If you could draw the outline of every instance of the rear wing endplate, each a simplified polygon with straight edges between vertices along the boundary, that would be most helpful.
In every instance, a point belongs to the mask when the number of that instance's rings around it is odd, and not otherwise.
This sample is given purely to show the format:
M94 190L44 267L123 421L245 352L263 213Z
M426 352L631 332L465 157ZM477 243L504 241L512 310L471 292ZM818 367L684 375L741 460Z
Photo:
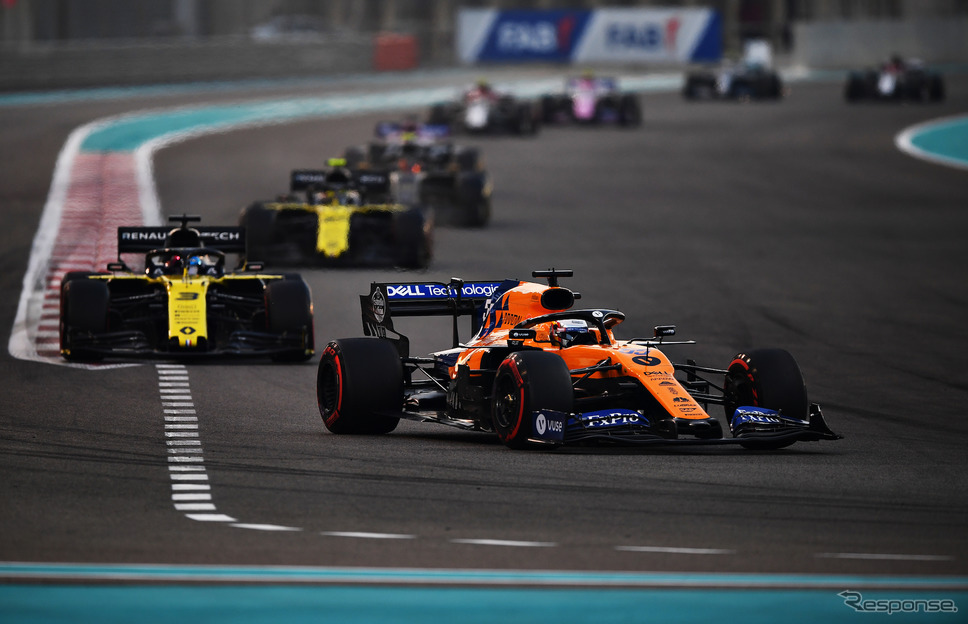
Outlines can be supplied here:
M472 335L479 331L484 308L494 293L501 290L506 281L480 281L466 282L455 278L450 283L428 282L372 283L369 294L360 296L364 334L394 340L403 357L408 357L408 340L393 329L392 317L435 316L451 316L453 320L453 330L454 346L459 346L458 321L459 316L472 316Z

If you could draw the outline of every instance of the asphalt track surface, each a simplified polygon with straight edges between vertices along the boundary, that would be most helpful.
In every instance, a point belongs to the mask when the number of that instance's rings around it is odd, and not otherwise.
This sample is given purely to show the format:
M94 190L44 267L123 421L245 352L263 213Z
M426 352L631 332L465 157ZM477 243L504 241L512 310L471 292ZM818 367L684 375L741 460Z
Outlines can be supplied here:
M537 138L477 137L495 181L493 222L485 229L437 228L433 266L423 273L365 269L304 271L315 300L317 352L332 338L361 335L358 297L371 281L528 278L533 268L572 268L583 305L619 308L628 314L619 337L650 335L653 325L671 323L698 345L668 349L675 358L724 367L734 353L752 347L782 346L797 356L809 390L842 441L801 444L779 452L755 453L732 448L512 452L488 435L405 421L388 437L341 437L325 433L315 403L315 359L303 365L220 362L187 366L214 504L237 523L194 521L173 508L157 367L150 365L91 372L0 356L4 389L0 396L0 561L528 570L635 571L952 577L968 574L967 342L968 182L965 171L916 160L896 150L893 137L911 124L965 112L968 80L950 77L947 102L939 105L845 105L839 83L800 83L781 104L685 103L675 93L643 95L645 122L639 129L545 128ZM205 222L233 224L245 203L284 191L290 168L314 166L369 137L380 114L293 123L199 138L159 151L154 161L163 212L202 214ZM14 107L1 110L0 157L0 337L7 339L56 157L71 130L91 120L132 110L243 98L241 93L193 93L102 101ZM449 322L445 319L404 324L417 354L449 346Z

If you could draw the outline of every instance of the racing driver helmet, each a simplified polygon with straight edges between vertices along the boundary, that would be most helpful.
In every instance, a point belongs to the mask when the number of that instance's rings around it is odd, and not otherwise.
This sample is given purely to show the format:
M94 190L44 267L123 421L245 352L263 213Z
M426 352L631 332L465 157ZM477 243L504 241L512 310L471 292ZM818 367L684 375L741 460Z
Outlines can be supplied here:
M553 344L557 344L562 348L566 348L578 344L594 344L597 340L584 319L563 319L552 323L550 333L550 338Z
M173 254L164 262L163 273L167 275L174 275L181 274L185 267L185 262L181 255L177 254Z

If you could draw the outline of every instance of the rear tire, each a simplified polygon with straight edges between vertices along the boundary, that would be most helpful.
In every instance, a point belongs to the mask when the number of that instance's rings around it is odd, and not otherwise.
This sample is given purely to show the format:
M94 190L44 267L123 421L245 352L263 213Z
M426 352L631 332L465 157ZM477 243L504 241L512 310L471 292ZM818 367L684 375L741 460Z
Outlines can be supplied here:
M803 420L809 420L807 393L799 366L791 354L783 349L759 349L736 355L727 369L724 386L724 405L727 421L731 421L736 408L743 406L761 407L779 412L788 417ZM747 448L781 448L794 442L777 443L752 442L742 445Z
M420 207L412 207L405 212L397 214L395 224L399 266L410 269L423 269L428 266L432 257L432 225L427 223L428 218Z
M630 94L626 94L621 97L619 108L619 124L624 127L635 127L641 125L642 119L642 115L640 105L636 97Z
M399 418L373 413L380 411L400 411L403 400L403 371L399 354L391 341L375 338L348 338L330 342L322 354L317 373L317 403L325 427L334 434L360 434L369 435L390 433L397 426Z
M542 351L521 351L509 355L499 366L494 381L492 393L492 427L503 443L513 449L522 449L534 445L528 441L533 435L532 413L544 409L570 413L575 405L570 372L563 359L556 354Z
M240 224L245 230L246 261L259 261L266 262L270 261L270 249L273 241L276 221L276 212L266 207L260 202L256 202L245 208L240 216Z
M932 76L929 80L928 98L932 102L939 102L945 100L945 88L943 79L939 76Z

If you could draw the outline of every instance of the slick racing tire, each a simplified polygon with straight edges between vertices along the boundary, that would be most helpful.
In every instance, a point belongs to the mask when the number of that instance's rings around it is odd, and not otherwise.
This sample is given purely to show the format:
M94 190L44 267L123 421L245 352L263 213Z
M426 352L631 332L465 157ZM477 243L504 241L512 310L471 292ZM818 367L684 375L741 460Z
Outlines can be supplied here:
M382 411L397 412L401 409L403 400L403 370L398 351L392 342L377 338L347 338L330 342L322 353L317 373L317 397L319 410L325 427L334 434L360 434L369 435L390 433L398 425L399 418L376 413Z
M844 94L845 100L849 103L853 103L863 98L864 94L864 83L859 79L852 76L848 80L844 90Z
M273 240L276 221L276 212L266 207L261 202L256 202L245 208L240 215L240 226L244 228L246 247L246 261L269 261L271 256L270 249Z
M272 334L301 337L302 346L296 349L272 355L273 361L304 361L312 358L314 347L314 335L313 312L311 296L308 286L301 278L288 279L271 281L266 288L266 304L269 329Z
M470 147L459 150L455 156L456 161L460 172L477 172L481 167L481 159L479 149Z
M489 197L481 197L470 201L466 207L465 222L467 226L477 228L484 227L489 222L491 213L491 203Z
M483 172L462 173L458 178L457 197L463 213L462 225L473 227L483 227L489 222L491 214L490 192L488 188L489 182L487 174Z
M623 127L635 127L641 125L642 119L641 107L636 97L630 94L626 94L621 97L619 104L619 125Z
M74 337L79 334L97 334L106 331L110 295L107 284L103 281L86 279L94 273L82 272L68 272L62 280L60 320L59 328L61 353L69 361L97 361L103 357L99 354L74 347Z
M534 445L528 441L533 435L533 412L544 409L570 413L573 409L574 397L570 372L563 359L556 354L542 351L518 351L505 358L499 366L493 384L491 413L493 429L505 445L513 449L523 449Z
M396 215L394 224L398 254L398 266L409 269L423 269L428 266L432 258L432 223L428 223L428 218L420 207L416 206Z
M939 76L932 76L928 78L928 100L932 102L939 102L945 100L945 87L943 79Z
M533 136L537 134L539 129L539 125L535 114L530 104L526 103L522 103L516 107L515 116L514 132L520 135L527 136Z
M736 355L727 368L724 386L724 406L727 420L731 420L736 409L741 406L755 406L777 411L788 417L804 420L809 420L807 394L800 368L791 354L783 349L759 349ZM781 448L794 442L772 443L761 441L751 441L744 447L760 449Z

